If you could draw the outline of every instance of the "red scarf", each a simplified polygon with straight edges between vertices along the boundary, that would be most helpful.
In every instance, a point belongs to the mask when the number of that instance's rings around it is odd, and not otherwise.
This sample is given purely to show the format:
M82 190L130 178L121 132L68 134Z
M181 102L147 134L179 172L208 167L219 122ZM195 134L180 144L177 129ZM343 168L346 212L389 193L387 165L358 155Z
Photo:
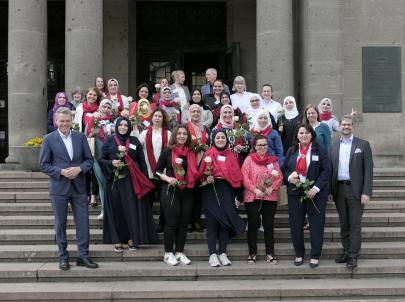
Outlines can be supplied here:
M320 117L321 121L327 121L327 120L331 119L332 115L332 112L322 112L321 114L320 112Z
M146 137L146 142L145 140L147 154L149 163L153 174L156 172L157 164L157 163L156 159L154 155L153 148L152 137L153 131L152 127L147 128ZM168 137L166 128L161 128L162 134L162 144L161 155L163 152L167 147Z
M306 156L311 144L308 144L304 149L299 143L299 155L296 165L296 172L302 175L302 176L306 176L307 174L307 165Z
M242 175L240 165L238 160L236 156L229 148L229 147L222 151L217 150L215 147L210 147L204 154L203 158L200 165L199 174L201 181L205 180L203 174L206 169L207 163L206 165L205 158L208 156L210 156L212 160L212 175L213 177L225 179L233 188L237 188L241 187L242 179ZM223 160L219 160L218 157L226 158Z
M254 162L258 165L262 165L266 166L270 164L271 163L277 162L277 157L275 156L270 156L266 151L266 154L262 157L261 158L257 152L254 152L249 155Z
M198 140L198 138L196 134L193 126L191 122L189 120L188 125L188 130L189 130L192 137L194 136L197 139L193 140L193 143L196 143ZM206 131L204 126L203 129L201 133L201 144L207 144L207 136Z
M259 130L259 134L264 135L262 136L268 137L269 133L273 130L272 129L271 123L269 126L264 129L260 131Z
M129 155L129 139L127 139L125 143L126 150L124 159L130 172L130 176L133 190L136 196L139 200L147 194L154 189L154 186L149 180L146 176L144 176L140 170L135 164L133 160ZM115 141L118 146L122 146L122 145L118 138L114 136ZM140 149L139 152L143 152Z
M177 105L178 103L174 101L161 100L160 104L167 107L173 107Z
M85 127L91 123L92 123L93 119L93 113L97 111L99 106L100 105L96 102L92 103L94 104L89 104L86 100L82 105L83 111L83 123L84 127ZM91 115L88 116L89 112Z
M119 103L118 112L119 114L123 109L124 111L124 105L121 94L118 91L117 95L117 99ZM111 95L109 94L105 97L110 100L111 100Z
M185 181L188 183L185 185L181 185L179 189L189 188L193 188L196 180L198 176L197 159L196 154L191 151L188 147L179 148L173 145L172 150L172 164L175 176L176 179L180 181ZM177 164L176 165L175 158L186 157L187 161L187 170L185 175L183 176L178 175L175 168Z

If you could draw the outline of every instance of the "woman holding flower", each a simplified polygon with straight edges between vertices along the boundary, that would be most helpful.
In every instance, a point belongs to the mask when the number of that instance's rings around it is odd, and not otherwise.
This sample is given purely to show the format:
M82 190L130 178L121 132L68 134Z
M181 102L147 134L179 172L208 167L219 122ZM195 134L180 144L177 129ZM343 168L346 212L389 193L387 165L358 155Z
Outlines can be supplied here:
M200 179L203 183L202 192L202 197L204 212L206 216L207 228L207 238L210 257L209 264L214 267L232 265L227 255L227 244L230 237L243 233L245 229L245 225L243 221L237 213L235 205L235 198L239 201L243 201L242 180L242 176L239 164L235 155L229 148L229 142L226 129L220 129L213 131L212 138L212 146L206 152L201 162L199 171ZM219 244L219 249L217 254L216 244L218 240Z
M257 135L261 135L267 138L268 146L267 150L269 155L274 156L278 159L279 166L281 166L284 160L284 155L283 148L280 136L278 132L273 129L271 120L270 119L270 114L268 110L265 109L258 112L253 122L253 126L252 130L253 136Z
M133 130L134 131L130 134L139 138L139 134L144 130L151 126L152 118L152 113L155 108L155 104L151 104L148 99L142 98L137 102L133 102L130 107L129 112L129 117L132 124Z
M163 100L160 103L160 107L165 111L168 116L169 124L169 129L173 129L176 126L181 123L180 105L173 97L173 92L171 88L169 87L165 87L162 92L163 96Z
M178 125L173 130L172 135L169 141L169 149L166 149L160 157L157 164L156 174L163 182L161 196L161 202L165 218L164 237L164 249L165 247L164 262L173 266L179 263L187 265L191 263L190 259L183 253L185 244L187 232L187 226L190 220L193 204L193 190L198 174L196 154L190 148L191 136L186 126L182 125Z
M48 114L47 133L50 133L56 130L57 128L56 124L55 113L59 107L65 107L69 109L70 109L73 113L75 109L74 105L69 102L67 94L64 92L58 92L55 97L55 98L54 104L52 110L50 110Z
M218 129L224 129L227 134L227 137L230 150L235 153L241 166L244 158L247 154L250 148L247 135L247 130L243 127L244 125L239 123L239 118L237 117L234 118L234 111L231 105L223 105L220 112L220 119L217 125L213 128L212 133ZM211 134L211 142L213 142L213 134Z
M118 117L122 115L126 115L128 112L129 106L129 102L127 97L119 92L119 83L117 79L113 78L109 79L107 83L108 91L106 98L112 101L113 107L113 115Z
M139 245L146 244L157 243L157 238L154 225L151 208L146 198L147 194L153 189L153 185L149 180L147 176L147 169L143 152L142 146L137 138L130 136L131 130L131 124L128 118L121 117L116 120L114 136L107 138L102 148L102 155L100 160L105 178L107 182L106 191L106 197L104 209L103 234L103 242L109 244L115 244L114 251L119 252L123 252L123 245L127 243L130 250L135 250Z
M303 265L305 252L304 241L303 228L305 213L307 213L310 225L310 230L311 250L309 267L316 268L319 264L323 243L326 203L329 191L329 184L331 173L331 166L328 151L322 145L317 142L315 131L308 123L299 125L296 136L297 143L289 148L284 161L283 168L283 174L287 182L288 206L291 235L296 257L294 263L297 266Z
M279 198L278 193L283 179L281 170L276 157L268 154L268 137L258 134L254 140L254 147L256 151L250 154L245 160L241 169L243 177L244 195L244 199L248 220L248 232L247 232L249 251L248 263L252 264L256 262L257 248L257 230L260 225L260 215L262 218L262 223L264 231L264 238L266 250L266 261L273 264L277 264L277 259L274 253L274 218Z
M98 111L94 113L91 121L86 127L85 131L87 137L95 137L95 152L94 156L95 158L93 165L93 170L98 183L98 185L102 207L101 213L98 217L99 221L103 219L103 212L105 201L105 179L103 174L101 168L100 164L98 160L102 153L102 146L107 138L111 136L111 127L114 127L112 120L112 105L111 101L107 99L103 99L100 104Z
M169 86L169 83L167 79L165 78L161 78L159 82L155 84L155 91L156 91L154 95L153 96L153 103L158 104L162 100L162 96L161 92L163 91L163 88Z

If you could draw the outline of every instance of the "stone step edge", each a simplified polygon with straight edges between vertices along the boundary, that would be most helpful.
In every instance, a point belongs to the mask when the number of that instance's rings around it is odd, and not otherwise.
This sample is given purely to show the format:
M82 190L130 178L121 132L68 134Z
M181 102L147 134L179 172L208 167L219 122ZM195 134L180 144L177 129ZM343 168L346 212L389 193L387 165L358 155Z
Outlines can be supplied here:
M50 282L18 283L3 283L0 289L0 300L48 300L57 299L76 300L81 299L104 300L127 299L143 301L150 299L175 299L179 301L183 300L208 299L216 300L230 298L244 298L249 299L258 298L275 299L280 300L293 298L310 297L318 298L331 297L341 298L348 297L393 297L405 296L405 283L403 278L377 278L373 279L327 279L317 283L313 280L299 279L277 280L272 281L264 280L225 280L220 282L216 281L131 281L107 282L84 282L80 283L62 282L54 283Z

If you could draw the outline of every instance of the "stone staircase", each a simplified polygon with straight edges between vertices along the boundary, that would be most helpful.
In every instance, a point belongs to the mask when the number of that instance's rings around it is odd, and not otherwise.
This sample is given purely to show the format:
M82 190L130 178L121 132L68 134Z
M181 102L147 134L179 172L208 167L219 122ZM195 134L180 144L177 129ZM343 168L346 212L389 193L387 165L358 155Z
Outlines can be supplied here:
M70 242L69 248L72 266L69 271L60 271L58 267L57 248L55 242L52 211L47 191L48 177L38 172L0 171L0 300L13 301L29 300L62 301L161 301L169 299L173 301L248 301L288 300L293 301L405 301L405 170L396 169L376 169L374 183L374 195L371 203L366 208L363 221L363 242L359 267L353 272L348 271L344 265L336 264L333 260L341 251L338 217L334 205L328 205L323 255L318 269L310 269L307 263L301 267L294 267L293 262L294 257L288 226L287 206L279 207L275 222L275 253L280 259L279 265L275 266L264 262L264 245L259 243L259 259L255 265L247 265L246 260L248 252L245 234L230 241L228 253L233 263L232 267L209 268L205 233L189 233L185 252L193 262L188 266L170 267L162 262L163 249L162 244L143 246L136 251L125 251L121 255L112 251L112 246L101 244L102 224L97 219L100 208L90 208L91 244L90 249L92 258L99 262L100 267L97 271L75 266L76 251L73 218L69 216L68 235ZM158 209L157 203L154 208L155 215ZM158 235L162 243L162 234Z

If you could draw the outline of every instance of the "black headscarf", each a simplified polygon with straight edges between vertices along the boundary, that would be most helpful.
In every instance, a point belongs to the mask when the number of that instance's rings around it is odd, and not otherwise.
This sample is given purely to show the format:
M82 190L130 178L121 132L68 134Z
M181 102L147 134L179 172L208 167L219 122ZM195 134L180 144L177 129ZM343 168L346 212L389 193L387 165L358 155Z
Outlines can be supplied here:
M201 91L198 89L194 89L192 93L193 95L195 91L199 91L201 98L200 102L197 103L193 101L192 96L191 99L189 102L190 107L191 105L196 104L202 107L203 110L211 110L211 108L207 105L206 105L204 100L203 99Z
M231 98L229 93L225 91L223 91L222 93L221 91L220 98L220 105L222 106L221 100L223 95L227 95L229 99L229 105L233 106L232 105L232 103Z
M116 120L115 125L115 135L120 141L124 146L127 139L128 139L132 130L132 126L130 120L126 117L120 117ZM123 120L127 121L128 125L128 129L126 134L123 135L119 133L118 127Z
M212 140L211 145L215 147L218 151L224 151L229 145L228 138L227 134L226 129L222 128L217 128L219 129L215 129L212 133ZM219 148L215 143L215 138L218 133L223 133L225 135L226 139L226 144L223 148Z

